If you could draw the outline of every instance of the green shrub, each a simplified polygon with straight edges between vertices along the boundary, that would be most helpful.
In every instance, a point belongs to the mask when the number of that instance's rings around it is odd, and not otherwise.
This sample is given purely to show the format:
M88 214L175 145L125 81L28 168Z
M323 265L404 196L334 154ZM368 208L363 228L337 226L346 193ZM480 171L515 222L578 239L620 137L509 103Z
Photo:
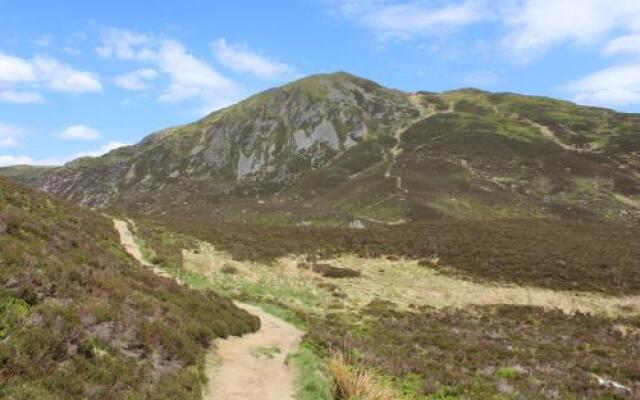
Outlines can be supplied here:
M315 272L320 274L324 277L331 278L353 278L361 276L361 272L353 269L341 267L336 267L326 264L315 264L312 269Z

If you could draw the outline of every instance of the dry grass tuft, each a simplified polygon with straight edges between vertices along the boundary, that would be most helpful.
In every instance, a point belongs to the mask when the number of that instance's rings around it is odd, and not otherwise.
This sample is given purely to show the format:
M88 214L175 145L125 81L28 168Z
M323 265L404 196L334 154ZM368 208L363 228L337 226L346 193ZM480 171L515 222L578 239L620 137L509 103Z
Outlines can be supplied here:
M351 366L346 364L343 354L337 353L329 360L329 370L333 379L332 396L333 400L393 400L396 398L391 391L378 383L373 372L369 369L361 365Z

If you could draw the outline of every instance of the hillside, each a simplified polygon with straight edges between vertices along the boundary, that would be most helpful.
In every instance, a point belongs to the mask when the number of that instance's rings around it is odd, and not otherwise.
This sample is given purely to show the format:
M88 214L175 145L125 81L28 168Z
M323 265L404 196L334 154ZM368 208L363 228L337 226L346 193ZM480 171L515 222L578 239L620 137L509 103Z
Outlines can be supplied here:
M27 167L2 169L0 173L73 201L93 207L108 207L127 212L275 224L302 224L347 225L357 218L365 223L381 222L430 221L435 219L558 218L631 222L640 220L640 115L616 113L610 110L579 106L565 101L468 89L439 93L405 93L344 73L312 76L259 94L188 125L153 133L136 145L118 149L102 157L78 159L62 167L35 170Z
M53 198L31 189L0 179L0 399L87 399L91 398L120 399L199 399L202 387L204 355L212 339L251 331L257 328L257 320L213 292L191 290L176 284L173 280L160 278L143 268L123 251L110 219L102 215Z
M640 392L638 355L640 340L640 116L581 106L552 99L466 89L441 93L404 93L343 73L312 76L262 93L190 124L153 133L134 146L124 147L97 158L81 158L57 168L11 167L0 173L65 199L57 200L0 180L0 217L5 233L0 235L0 300L9 317L2 320L0 346L0 393L19 398L103 398L107 387L116 387L115 398L200 398L202 353L212 337L255 330L256 321L207 289L287 320L305 333L301 346L289 354L290 344L263 343L243 350L249 365L289 360L297 374L288 381L301 400L335 399L395 400L587 398L632 399ZM138 267L122 250L109 219L87 209L70 206L79 203L131 218L128 243L152 270L203 290L191 291ZM213 369L211 382L255 382L228 386L234 392L259 388L270 368L234 368L233 358L220 357L223 369Z

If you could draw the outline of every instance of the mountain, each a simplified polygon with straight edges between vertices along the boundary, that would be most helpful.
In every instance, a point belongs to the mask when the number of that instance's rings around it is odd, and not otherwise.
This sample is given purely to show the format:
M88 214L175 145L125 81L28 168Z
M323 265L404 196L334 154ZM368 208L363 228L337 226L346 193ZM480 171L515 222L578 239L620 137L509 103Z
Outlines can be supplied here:
M111 220L99 214L0 178L0 398L5 399L177 399L200 399L204 356L212 339L254 331L258 320L212 292L191 290L177 284L171 279L160 278L134 261L122 248Z
M36 170L26 167L2 169L1 174L90 207L108 207L126 212L282 224L314 224L337 225L402 222L452 218L463 219L512 218L562 218L629 222L640 221L640 116L573 104L553 99L467 89L436 93L424 92L408 93L383 87L374 82L343 73L315 75L267 91L187 125L166 129L148 136L136 145L118 149L98 158L80 158L60 167Z

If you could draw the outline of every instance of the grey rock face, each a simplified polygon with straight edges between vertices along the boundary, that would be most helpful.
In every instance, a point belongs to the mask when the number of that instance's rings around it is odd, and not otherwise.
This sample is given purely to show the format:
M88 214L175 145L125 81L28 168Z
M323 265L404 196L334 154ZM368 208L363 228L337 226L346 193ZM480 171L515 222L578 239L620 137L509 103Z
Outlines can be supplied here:
M150 135L128 150L117 150L96 159L83 159L49 171L38 177L36 187L91 207L105 207L117 201L124 203L142 198L160 187L165 190L179 183L185 177L203 182L232 182L249 179L253 181L283 184L294 181L297 175L310 168L320 168L342 152L356 145L367 136L391 136L400 124L417 113L416 109L407 99L407 95L346 74L314 76L255 96L231 107L212 114L193 124L166 129Z

